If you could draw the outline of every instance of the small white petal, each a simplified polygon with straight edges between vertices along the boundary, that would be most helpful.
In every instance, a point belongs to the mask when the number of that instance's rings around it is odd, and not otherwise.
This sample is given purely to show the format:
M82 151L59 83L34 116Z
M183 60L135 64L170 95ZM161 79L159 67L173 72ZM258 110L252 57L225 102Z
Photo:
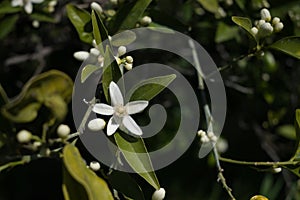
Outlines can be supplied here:
M114 117L111 117L108 123L107 128L107 135L110 136L115 133L118 128L119 128L119 124L115 121Z
M123 105L124 103L123 97L121 92L117 84L113 82L111 82L109 86L109 89L111 101L112 106L119 105Z
M23 6L24 4L23 5L23 0L12 0L11 5L12 7Z
M113 115L114 111L113 107L112 107L109 105L101 103L96 103L98 104L95 104L93 108L93 112L103 115Z
M160 189L155 191L152 196L152 200L163 200L165 197L166 192L164 188L160 188Z
M90 130L93 131L99 131L104 129L106 124L106 123L103 119L99 118L95 118L97 119L94 119L90 121L89 121L88 125L87 125Z
M138 113L144 110L148 105L148 101L132 101L134 102L130 102L126 104L127 113L129 114L133 114Z
M27 14L31 14L33 10L33 7L31 1L28 1L25 5L24 7L25 11Z
M127 115L125 117L124 115L123 121L122 121L125 128L132 133L139 136L142 135L142 131L140 127L139 127L131 116Z
M77 52L76 52L73 54L74 58L78 60L83 61L89 57L89 52L83 51L79 51Z

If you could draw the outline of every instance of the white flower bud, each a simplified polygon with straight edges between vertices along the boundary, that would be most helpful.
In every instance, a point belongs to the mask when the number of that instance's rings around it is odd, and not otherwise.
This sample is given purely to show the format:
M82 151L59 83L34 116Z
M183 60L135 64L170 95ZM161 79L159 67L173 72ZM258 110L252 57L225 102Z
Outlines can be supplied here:
M256 26L259 28L261 28L259 27L267 22L264 20L260 20L258 21Z
M283 28L284 26L282 22L280 22L274 25L274 31L276 32L280 32Z
M99 162L95 161L90 162L90 166L89 164L90 169L94 170L92 171L96 171L100 170L101 167Z
M253 35L257 35L258 31L259 30L255 27L253 27L251 28L251 32Z
M275 167L277 168L273 168L273 172L276 173L280 173L282 170L282 168L280 167Z
M71 131L69 126L64 124L62 124L58 126L57 131L58 136L63 139L67 138Z
M211 140L205 135L200 138L202 139L200 139L202 143L207 143Z
M280 18L276 17L274 17L272 21L272 25L278 24L280 22Z
M260 15L261 15L261 19L267 21L267 22L271 21L271 15L268 9L265 8L261 10Z
M17 135L17 139L19 143L27 143L31 141L32 137L32 136L31 132L30 132L26 130L23 130L19 131Z
M92 2L91 4L91 8L97 12L100 13L104 12L103 11L102 7L97 3L96 2Z
M49 2L48 6L55 7L57 5L57 1L55 0L53 0Z
M118 4L118 0L110 0L111 3L117 5Z
M228 148L228 144L227 140L223 139L224 138L219 138L217 144L216 142L216 146L218 150L218 152L222 153L226 152Z
M39 28L40 24L39 21L35 20L32 22L32 26L35 28Z
M267 22L263 24L262 24L259 29L259 33L261 37L265 37L272 34L273 30L273 29L272 25L268 22Z
M126 56L126 62L131 63L133 63L133 59L132 56Z
M217 139L216 135L212 132L208 132L207 135L210 140L214 142L218 141L217 140Z
M106 124L106 123L103 119L99 118L95 118L97 119L94 119L90 121L89 120L88 127L91 131L99 131L104 129Z
M160 188L160 189L155 191L152 196L152 200L163 200L165 197L166 192L164 188Z
M77 52L76 52L73 54L74 58L80 61L83 61L89 57L89 52L83 51L79 51Z
M145 26L149 25L152 21L151 17L147 16L144 16L140 21L140 23L144 26Z
M118 49L118 55L119 57L125 54L126 54L126 47L124 46L120 46Z
M202 130L199 130L197 133L199 137L201 137L206 136L206 132Z
M41 146L43 144L39 141L34 141L33 144L34 147L37 148Z
M108 39L111 43L112 39L112 38L109 34L108 36Z
M92 45L96 48L97 48L97 44L95 39L92 40Z
M133 66L131 63L126 63L124 67L128 70L131 70Z
M95 56L99 56L100 54L99 50L96 48L91 48L90 51L91 54Z

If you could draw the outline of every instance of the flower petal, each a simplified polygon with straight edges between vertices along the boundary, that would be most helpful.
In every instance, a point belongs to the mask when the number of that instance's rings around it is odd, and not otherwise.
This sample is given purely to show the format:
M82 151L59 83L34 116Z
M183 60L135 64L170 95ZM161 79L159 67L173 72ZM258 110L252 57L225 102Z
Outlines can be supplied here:
M114 111L113 107L110 106L106 104L100 103L96 103L98 104L95 104L93 108L93 112L103 115L113 115Z
M33 7L31 1L28 1L25 5L24 7L25 11L27 14L31 14L33 9Z
M121 92L117 84L112 81L109 86L109 89L111 101L112 106L119 105L123 105L124 103L123 97Z
M119 124L115 122L117 121L114 120L114 117L111 117L108 123L107 128L107 135L110 136L115 133L118 128L119 128Z
M148 105L148 101L135 101L127 103L125 107L126 107L127 110L126 110L128 114L133 114L138 113L144 110Z
M123 122L122 120L124 127L125 125L125 128L129 130L132 133L139 136L142 135L142 131L140 127L139 127L131 116L127 115L125 117L124 115Z

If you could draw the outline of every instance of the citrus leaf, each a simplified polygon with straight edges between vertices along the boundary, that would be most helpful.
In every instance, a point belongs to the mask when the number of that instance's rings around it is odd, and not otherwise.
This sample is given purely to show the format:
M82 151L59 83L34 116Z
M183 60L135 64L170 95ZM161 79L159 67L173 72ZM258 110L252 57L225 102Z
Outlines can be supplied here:
M100 67L98 66L87 64L89 65L87 65L82 69L81 76L81 81L82 83L85 82L85 81L91 74L100 69Z
M291 37L288 37L281 39L278 41L277 41L268 47L272 48L271 49L277 50L292 56L298 59L300 59L300 37L294 36Z
M14 122L21 123L26 123L31 121L35 119L39 110L42 104L47 107L51 107L51 105L61 105L57 108L53 107L49 110L60 112L62 116L62 110L56 111L61 108L64 107L61 100L67 104L70 102L72 94L73 82L69 76L62 72L57 70L50 70L50 71L40 74L34 77L27 82L23 88L21 93L17 97L16 99L6 104L2 109L2 114L7 118ZM59 101L57 96L62 99L60 100ZM55 116L56 114L54 111L53 113Z
M295 115L295 122L296 138L297 138L296 149L294 155L291 159L292 160L300 161L300 109L297 109Z
M279 126L276 130L276 133L281 136L291 140L296 140L295 126L294 128L294 126L290 124L286 124L286 125Z
M124 31L118 34L114 35L111 39L111 44L114 46L125 46L130 44L136 40L136 34L133 32L129 30L125 30L127 31Z
M124 138L118 133L114 133L114 137L117 145L128 163L136 173L137 173L143 178L151 185L157 190L161 187L160 186L152 165L150 158L143 140L142 138L138 138L134 141L128 141Z
M76 5L68 4L66 7L68 17L75 28L78 34L80 39L84 42L91 44L93 39L93 37L92 30L86 30L86 28L90 22L91 20L90 14L86 11L75 6Z
M232 21L239 26L245 30L246 30L249 35L251 35L254 40L256 40L255 36L253 35L251 31L252 25L252 23L250 19L245 17L233 16L232 17Z
M208 11L217 14L215 13L219 13L218 12L219 7L218 0L197 0L203 7L204 9Z
M224 42L232 39L236 38L238 32L238 28L234 26L234 27L226 25L225 23L221 22L219 22L218 25L215 38L215 42L218 43Z
M125 3L112 19L110 24L109 25L110 32L115 33L122 30L126 30L134 28L137 22L140 18L152 0L138 0L130 3Z
M107 101L110 102L110 99L108 91L109 87L109 85L112 81L116 82L121 78L121 74L120 69L114 58L113 54L112 54L110 49L109 46L106 46L106 49L104 57L104 63L102 79L102 85L105 96Z
M79 152L77 148L73 144L69 144L64 147L63 154L64 172L63 189L66 199L79 200L97 200L101 199L106 200L112 200L114 199L108 187L106 182L95 174L92 170L88 169Z
M108 181L113 188L124 195L128 198L133 199L144 200L144 196L142 191L140 187L132 177L127 173L119 171L113 171L108 177Z
M176 77L176 75L174 74L170 74L172 75L169 75L157 77L152 78L142 81L133 87L129 92L127 96L129 99L130 97L130 101L139 100L145 100L149 101L157 95L171 83Z
M18 12L22 10L22 7L12 7L11 5L11 1L4 1L0 3L0 15L5 14L17 13Z
M14 26L17 21L19 17L18 15L13 15L11 16L7 16L3 19L0 21L0 39L2 39L6 36L13 30Z

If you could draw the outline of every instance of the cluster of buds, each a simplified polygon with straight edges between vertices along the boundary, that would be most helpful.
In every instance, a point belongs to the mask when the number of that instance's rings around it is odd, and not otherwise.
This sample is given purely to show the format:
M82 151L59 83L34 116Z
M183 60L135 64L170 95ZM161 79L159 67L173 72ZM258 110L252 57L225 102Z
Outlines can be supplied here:
M259 38L263 38L268 36L272 34L274 32L280 32L283 28L284 26L282 22L280 22L280 18L276 17L275 17L272 19L271 15L268 9L264 8L260 11L261 19L257 21L256 20L255 26L251 28L251 33L255 36Z
M201 142L203 143L214 142L214 144L217 140L218 139L216 135L212 132L210 132L206 133L205 131L201 130L199 130L198 133L197 133L200 138Z
M116 57L115 58L119 66L124 66L127 70L131 70L133 66L133 60L132 56L128 56L121 58L122 56L126 54L126 50L127 51L125 46L121 46L118 48L118 52Z

